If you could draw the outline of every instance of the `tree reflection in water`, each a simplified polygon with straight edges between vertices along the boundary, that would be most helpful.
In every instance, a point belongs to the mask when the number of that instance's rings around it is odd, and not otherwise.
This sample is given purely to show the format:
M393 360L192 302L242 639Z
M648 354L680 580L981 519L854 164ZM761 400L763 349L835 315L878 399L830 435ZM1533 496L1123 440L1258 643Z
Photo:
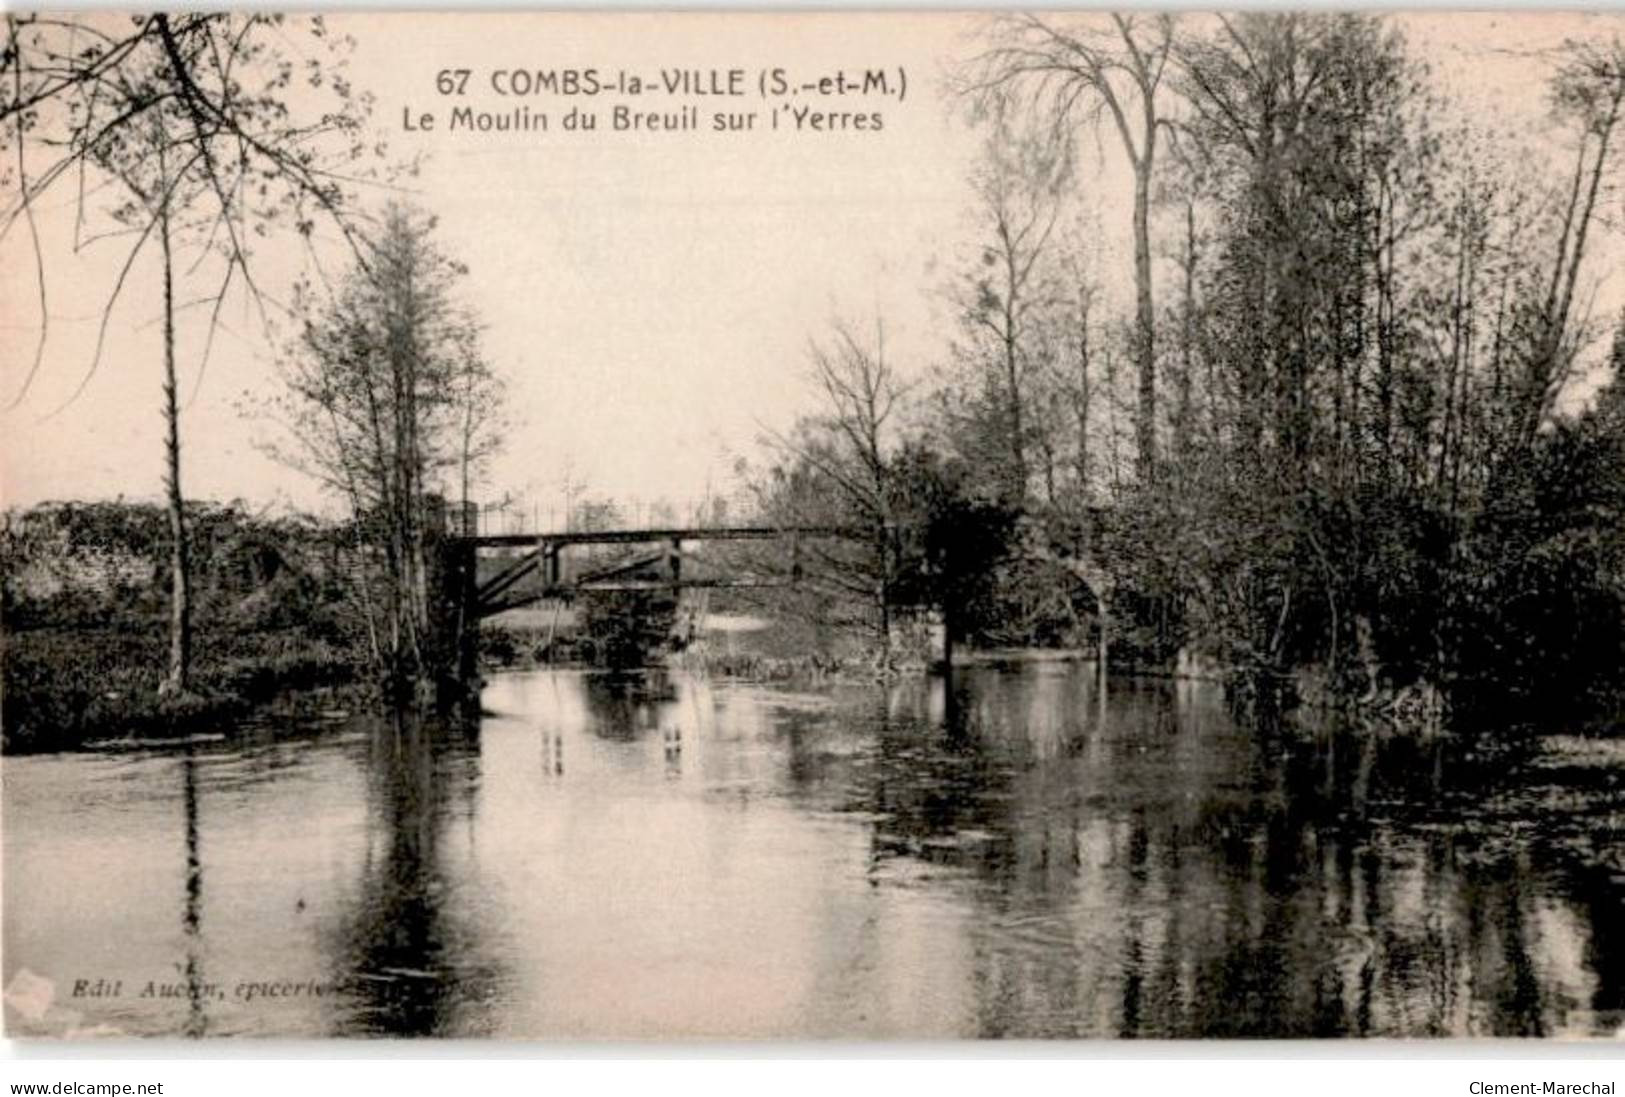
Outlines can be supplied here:
M427 718L405 711L377 720L367 749L368 843L362 862L362 879L337 951L342 960L348 1008L340 1024L340 1034L411 1036L446 1034L477 1035L485 1025L477 1005L493 996L498 974L477 931L460 922L441 855L452 820L471 815L479 778L477 717Z
M183 934L185 945L184 975L186 983L188 1010L184 1033L187 1037L200 1038L207 1032L206 991L202 966L200 935L203 899L199 825L199 803L195 744L187 742L181 764L183 789L184 835L186 858Z
M1466 737L1415 740L1331 720L1307 729L1277 721L1238 722L1215 689L1158 682L1116 682L1104 707L1088 674L960 672L952 686L902 684L868 706L869 747L853 754L819 753L815 734L793 735L789 772L805 795L820 796L832 783L848 790L844 809L873 817L871 877L881 883L954 885L973 898L977 1027L983 1036L1123 1036L1540 1035L1577 1028L1610 1035L1621 1016L1622 885L1595 862L1598 829L1551 821L1517 744L1491 749ZM1618 804L1601 774L1570 772L1551 782L1575 795Z
M1417 739L1347 723L1237 715L1209 685L1115 679L1104 696L1088 667L963 668L953 679L793 688L678 675L631 678L545 670L495 679L482 724L353 718L330 731L274 729L195 749L33 757L7 764L7 876L36 884L7 890L7 963L67 980L85 974L87 942L118 941L94 960L132 989L161 973L180 988L152 1002L133 995L76 1002L85 1023L152 1035L856 1036L1613 1035L1625 1018L1625 877L1620 860L1621 754L1607 742L1465 735ZM243 1002L231 993L240 980L284 978L337 985L336 994ZM96 884L67 900L46 885L97 850Z

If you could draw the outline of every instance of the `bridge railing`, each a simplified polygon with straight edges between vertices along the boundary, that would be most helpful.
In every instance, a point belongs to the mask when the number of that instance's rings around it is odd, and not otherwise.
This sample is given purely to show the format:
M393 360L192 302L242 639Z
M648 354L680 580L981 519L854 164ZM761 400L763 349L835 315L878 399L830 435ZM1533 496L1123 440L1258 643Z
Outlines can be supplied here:
M537 535L658 528L715 528L757 524L761 518L754 497L743 491L677 500L586 500L569 506L510 498L497 501L469 502L466 506L448 501L444 506L446 532L459 536Z

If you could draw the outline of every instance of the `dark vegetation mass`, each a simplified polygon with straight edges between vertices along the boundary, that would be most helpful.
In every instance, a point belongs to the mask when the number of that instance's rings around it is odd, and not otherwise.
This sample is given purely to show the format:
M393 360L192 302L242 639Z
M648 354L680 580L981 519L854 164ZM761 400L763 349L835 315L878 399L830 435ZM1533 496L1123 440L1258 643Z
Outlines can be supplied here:
M119 502L45 505L9 515L0 537L3 568L3 689L5 750L57 749L105 736L187 734L297 692L304 708L332 705L334 692L352 690L361 676L333 531L308 521L260 519L238 507L191 504L188 509L195 537L198 624L193 686L184 697L159 691L167 662L169 608L162 562L169 528L163 507Z
M719 597L709 608L793 620L802 660L846 661L858 636L881 674L909 661L899 647L928 627L963 646L1087 649L1104 669L1221 674L1239 695L1367 708L1424 720L1618 719L1625 657L1625 324L1596 304L1617 217L1625 45L1597 40L1547 53L1546 127L1513 134L1445 94L1390 18L1326 14L1009 16L991 17L950 83L985 143L969 177L971 231L934 286L953 319L942 345L901 364L885 321L837 322L809 348L818 410L778 436L752 475L756 523L846 530L846 537L732 551L732 570L794 585ZM163 276L164 506L66 504L7 514L5 533L5 729L8 748L233 711L285 689L363 680L382 697L423 701L471 679L468 607L437 596L468 577L447 573L445 499L467 504L503 434L504 386L481 352L479 318L459 300L465 268L440 248L432 216L396 203L370 212L354 193L383 151L368 142L370 101L344 75L346 44L317 19L195 13L81 20L10 14L0 68L0 179L18 196L6 212L46 283L34 205L77 180L114 205L76 210L128 249L108 309L140 260ZM310 252L320 225L342 259L296 286L278 346L275 456L319 482L343 511L329 526L183 501L175 315L188 279L203 279L214 317L231 291L263 305L247 239L281 239ZM694 608L652 592L583 598L574 609L570 651L616 667L688 646ZM1112 158L1127 194L1091 194L1086 160ZM22 395L45 354L45 323ZM487 640L493 657L524 645Z
M845 523L868 532L824 562L830 581L871 604L868 622L882 636L895 606L923 600L941 607L957 637L982 644L1092 644L1117 665L1160 671L1201 667L1226 675L1240 691L1426 715L1563 718L1618 715L1625 652L1625 327L1594 307L1601 249L1618 206L1617 132L1625 96L1625 50L1617 43L1578 43L1548 55L1547 127L1514 135L1443 96L1391 20L1369 15L1124 16L1047 19L1020 14L995 18L954 84L988 137L973 178L976 236L943 291L958 320L951 346L934 367L894 363L884 324L839 324L812 348L812 377L825 409L777 440L778 457L759 479L764 510L787 521ZM1134 202L1090 194L1075 161L1101 153L1125 155ZM1097 246L1104 217L1124 216L1131 255L1114 259Z

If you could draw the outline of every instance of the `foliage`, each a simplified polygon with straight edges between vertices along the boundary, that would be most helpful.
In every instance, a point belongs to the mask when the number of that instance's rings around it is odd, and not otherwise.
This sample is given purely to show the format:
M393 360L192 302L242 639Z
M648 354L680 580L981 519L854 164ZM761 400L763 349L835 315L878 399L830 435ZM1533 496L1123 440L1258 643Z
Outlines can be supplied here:
M6 512L0 531L0 562L5 619L11 628L96 625L131 615L143 618L161 612L163 597L160 559L170 532L165 508L154 504L113 501L52 503ZM192 530L201 607L206 614L235 613L240 600L256 594L265 612L302 613L265 597L267 585L279 580L278 589L301 589L318 602L331 587L338 532L304 515L266 516L250 512L240 503L220 504L194 500L187 503L188 524Z
M667 647L677 609L676 599L667 591L626 591L589 592L578 600L578 631L589 660L596 665L618 670L632 669L650 664L652 658Z
M234 716L295 692L346 685L357 677L357 647L344 619L335 530L300 516L266 518L232 505L188 503L195 530L200 618L198 654L189 694L159 698L158 689L164 669L165 578L151 550L169 534L163 506L125 503L50 504L8 514L0 538L4 567L3 693L5 750L62 749L92 738L168 732L201 720ZM110 562L127 564L120 582L106 583Z
M6 752L70 748L97 737L117 738L197 728L199 720L235 717L292 692L344 686L355 680L357 669L347 650L297 628L261 632L237 628L200 627L199 657L192 694L172 701L158 697L164 639L159 618L150 618L140 627L9 630L3 641L4 703L4 743Z
M374 668L391 692L453 685L464 620L445 628L431 595L443 562L434 545L443 523L440 488L450 479L464 497L480 462L499 444L501 384L480 353L478 323L455 299L456 288L467 269L437 248L432 219L398 204L386 211L383 233L336 291L325 297L306 286L296 303L303 322L300 337L282 359L285 393L278 408L287 436L272 447L273 455L315 478L349 507L360 565L351 571L353 600Z
M1505 135L1441 98L1395 25L1379 16L1262 13L1130 21L1097 15L990 17L983 50L958 75L988 139L972 177L978 248L964 256L950 292L959 325L934 385L878 426L823 384L824 409L780 442L781 461L760 486L775 521L830 521L868 533L843 559L812 561L816 577L856 576L830 588L886 606L945 607L961 638L980 643L1073 644L1090 637L1113 661L1165 669L1192 652L1259 684L1318 679L1347 701L1387 706L1403 695L1443 693L1462 710L1607 709L1625 690L1625 533L1624 318L1611 360L1597 364L1582 292L1617 169L1617 131L1625 101L1625 46L1600 41L1568 48L1550 76L1550 160L1524 155ZM1151 296L1137 222L1134 302L1119 313L1099 283L1077 135L1098 122L1118 131L1140 185L1148 174L1162 290ZM874 377L873 351L835 359L839 377ZM1575 400L1576 382L1594 369L1613 379L1592 401ZM890 392L906 388L888 363Z

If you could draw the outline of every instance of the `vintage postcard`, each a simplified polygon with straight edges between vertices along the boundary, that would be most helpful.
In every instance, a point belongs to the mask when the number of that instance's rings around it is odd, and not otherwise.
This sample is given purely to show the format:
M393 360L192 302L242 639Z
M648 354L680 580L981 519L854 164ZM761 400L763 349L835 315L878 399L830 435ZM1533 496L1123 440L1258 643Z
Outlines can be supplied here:
M0 62L0 564L3 568L3 995L7 1037L479 1037L503 1040L1526 1037L1619 1040L1625 1027L1625 21L1612 13L1134 12L1079 13L7 13Z

